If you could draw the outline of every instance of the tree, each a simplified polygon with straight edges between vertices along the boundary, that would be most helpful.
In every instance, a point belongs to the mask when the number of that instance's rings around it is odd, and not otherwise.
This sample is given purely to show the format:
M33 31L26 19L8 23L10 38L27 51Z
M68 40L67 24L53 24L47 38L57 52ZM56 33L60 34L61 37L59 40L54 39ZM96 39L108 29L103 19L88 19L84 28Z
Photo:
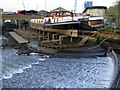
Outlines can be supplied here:
M118 3L118 25L120 28L120 0Z
M117 26L120 26L120 0L116 1L114 5L108 8L107 12L108 18L111 18L114 23L116 23Z

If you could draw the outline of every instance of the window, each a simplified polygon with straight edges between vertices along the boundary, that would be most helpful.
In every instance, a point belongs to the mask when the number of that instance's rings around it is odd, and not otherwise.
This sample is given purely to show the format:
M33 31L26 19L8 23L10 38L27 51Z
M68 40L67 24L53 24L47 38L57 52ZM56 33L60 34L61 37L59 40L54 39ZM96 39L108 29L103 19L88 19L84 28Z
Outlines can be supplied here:
M59 13L56 14L59 15Z
M62 13L59 14L62 15Z

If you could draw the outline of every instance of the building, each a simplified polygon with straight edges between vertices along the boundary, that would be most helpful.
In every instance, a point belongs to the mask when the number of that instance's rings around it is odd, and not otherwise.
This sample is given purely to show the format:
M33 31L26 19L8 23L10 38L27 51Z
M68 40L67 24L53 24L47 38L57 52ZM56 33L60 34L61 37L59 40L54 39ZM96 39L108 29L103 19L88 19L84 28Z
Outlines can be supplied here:
M16 12L3 12L0 14L5 15L16 15Z
M25 10L17 10L17 14L19 15L23 15L20 13Z
M44 16L49 16L49 12L44 10L40 10L42 11L38 11L37 14L37 15Z
M37 11L33 10L25 11L27 10L18 10L17 13L19 15L36 15L37 13Z
M107 7L105 6L90 6L92 7L87 7L83 12L83 14L86 14L92 16L105 16L106 11Z
M91 1L85 1L84 4L84 8L85 10L88 6L89 7L93 6L93 2Z
M71 16L71 12L61 7L59 7L55 9L50 11L50 17L62 17Z
M0 13L4 12L3 11L2 7L1 9L0 7Z
M28 16L29 15L37 15L37 11L34 10L30 10L26 12Z

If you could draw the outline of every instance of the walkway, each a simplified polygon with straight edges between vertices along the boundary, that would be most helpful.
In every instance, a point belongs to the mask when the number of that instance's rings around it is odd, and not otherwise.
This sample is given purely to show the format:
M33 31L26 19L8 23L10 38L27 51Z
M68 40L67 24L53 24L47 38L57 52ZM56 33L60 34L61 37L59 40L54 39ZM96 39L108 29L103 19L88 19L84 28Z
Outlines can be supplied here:
M28 43L28 40L25 39L16 33L14 32L9 32L11 36L14 36L12 37L16 39L15 40L19 43Z

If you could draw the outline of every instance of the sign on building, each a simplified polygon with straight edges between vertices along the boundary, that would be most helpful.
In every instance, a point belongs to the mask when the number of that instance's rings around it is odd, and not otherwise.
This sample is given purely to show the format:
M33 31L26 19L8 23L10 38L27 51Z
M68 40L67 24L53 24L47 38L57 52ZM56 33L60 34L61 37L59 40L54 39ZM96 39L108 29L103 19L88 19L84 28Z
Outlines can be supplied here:
M91 1L85 1L84 4L84 9L86 9L88 7L93 6L93 2Z

